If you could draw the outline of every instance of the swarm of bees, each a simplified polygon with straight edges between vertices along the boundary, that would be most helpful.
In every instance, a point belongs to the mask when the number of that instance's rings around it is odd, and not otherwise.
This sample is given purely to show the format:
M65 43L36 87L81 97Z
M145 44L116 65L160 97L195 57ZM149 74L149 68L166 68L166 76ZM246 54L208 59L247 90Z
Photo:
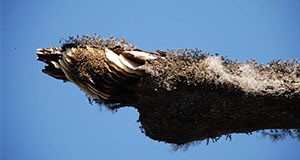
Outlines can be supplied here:
M183 49L168 51L161 51L159 50L155 53L141 50L129 43L124 39L114 39L116 38L105 39L98 36L79 36L75 38L71 37L64 41L61 48L43 48L37 49L37 60L41 61L47 64L43 70L43 72L57 79L72 82L89 95L94 100L99 100L107 103L124 103L129 100L122 95L134 93L134 84L146 73L155 77L158 87L163 87L168 90L176 89L176 85L183 83L182 85L198 85L204 83L214 83L224 85L232 84L236 87L246 92L257 94L267 94L271 93L292 95L300 92L299 86L300 84L300 66L297 61L289 61L285 62L279 61L273 61L267 66L261 65L254 61L250 61L243 63L227 60L223 57L216 55L202 54L200 50Z

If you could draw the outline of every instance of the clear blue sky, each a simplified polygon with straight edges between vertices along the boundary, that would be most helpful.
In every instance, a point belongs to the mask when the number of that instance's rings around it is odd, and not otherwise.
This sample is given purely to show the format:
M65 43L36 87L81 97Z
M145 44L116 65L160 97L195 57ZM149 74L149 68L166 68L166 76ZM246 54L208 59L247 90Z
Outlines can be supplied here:
M219 53L233 59L244 60L252 58L264 64L274 59L300 59L300 0L209 0L205 1L195 0L186 0L182 1L168 0L135 1L125 0L121 1L105 0L35 0L1 0L1 152L3 160L51 160L122 159L211 159L215 160L224 159L262 160L269 159L275 160L284 159L295 160L300 158L300 142L293 139L286 139L275 143L256 134L251 136L243 135L233 135L233 141L226 141L222 139L217 143L212 143L208 146L204 143L190 148L186 151L173 152L170 144L160 143L152 140L139 131L138 112L132 108L120 109L116 114L104 109L100 110L98 106L91 106L86 99L85 94L71 83L63 83L42 73L43 64L36 61L35 49L40 47L59 46L58 40L72 35L91 34L95 32L106 37L110 36L123 37L140 48L148 50L175 48L198 48L211 53Z

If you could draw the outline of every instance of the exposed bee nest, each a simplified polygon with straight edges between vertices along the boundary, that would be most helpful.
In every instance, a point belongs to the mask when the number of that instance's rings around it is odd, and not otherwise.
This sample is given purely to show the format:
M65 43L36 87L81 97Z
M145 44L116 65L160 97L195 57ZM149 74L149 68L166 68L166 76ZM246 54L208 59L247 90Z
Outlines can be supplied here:
M157 58L157 55L152 53L138 50L123 39L116 40L112 38L110 39L95 38L84 36L83 37L76 39L71 38L63 44L62 48L43 48L37 50L38 60L45 62L47 65L43 71L53 77L59 79L72 82L78 86L83 91L89 95L95 102L108 104L111 103L120 103L128 105L129 101L128 97L123 96L127 94L134 95L134 90L135 84L145 73L140 67L148 60Z
M61 48L43 48L37 50L38 60L47 63L43 72L55 78L74 83L94 101L100 104L104 104L112 109L127 106L131 106L137 108L140 114L139 120L146 135L156 140L179 144L183 144L198 140L211 139L215 140L222 135L229 135L233 133L245 133L265 129L283 129L300 128L300 66L298 61L273 61L266 66L253 61L242 63L228 60L220 56L205 54L198 50L182 49L175 51L159 51L155 53L141 50L123 39L105 39L98 37L83 36L66 40L65 39Z

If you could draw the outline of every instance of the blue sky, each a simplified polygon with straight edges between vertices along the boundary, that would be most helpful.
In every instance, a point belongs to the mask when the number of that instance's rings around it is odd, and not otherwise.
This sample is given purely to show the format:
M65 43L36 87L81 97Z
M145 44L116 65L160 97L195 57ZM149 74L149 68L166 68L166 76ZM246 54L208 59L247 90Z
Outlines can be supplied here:
M59 46L59 39L77 35L97 33L105 37L112 35L116 37L123 37L141 49L149 50L173 48L198 48L206 52L218 53L232 59L243 61L251 58L265 64L274 59L300 59L300 1L294 0L209 0L205 1L195 0L176 1L172 0L130 1L76 0L26 0L1 0L1 156L3 160L53 160L114 159L240 159L249 160L270 159L275 160L284 159L295 160L300 158L300 142L293 139L286 139L282 141L274 142L257 134L251 136L243 135L233 135L233 141L226 141L222 139L217 143L212 143L207 146L205 143L191 147L186 151L181 150L174 152L169 144L155 142L139 131L138 112L132 108L124 108L115 113L102 109L95 105L90 105L84 94L74 85L70 83L63 83L42 73L43 64L36 61L35 49L40 47Z

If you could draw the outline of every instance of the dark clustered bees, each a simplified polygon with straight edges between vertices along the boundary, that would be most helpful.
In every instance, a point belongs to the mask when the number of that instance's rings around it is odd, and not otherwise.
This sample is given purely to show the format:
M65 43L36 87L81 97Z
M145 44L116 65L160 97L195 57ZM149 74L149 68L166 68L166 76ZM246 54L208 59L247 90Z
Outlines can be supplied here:
M107 39L97 36L79 36L61 40L62 47L58 48L45 48L37 49L38 60L47 64L43 70L43 72L55 78L74 83L92 99L97 102L112 103L121 103L129 106L130 97L135 97L134 91L137 91L136 84L143 76L147 76L145 80L153 81L151 86L141 83L139 85L150 90L156 90L159 88L170 91L175 90L180 86L200 86L211 84L225 88L231 88L241 90L248 94L261 95L270 94L275 95L290 96L299 95L300 91L300 66L298 60L286 61L273 61L265 66L253 60L241 63L236 61L232 61L218 55L211 55L208 53L201 53L201 50L195 49L183 49L162 51L157 49L156 53L141 50L129 43L124 39L117 39L112 37Z
M180 145L199 140L210 140L217 141L220 136L235 133L250 133L254 131L266 129L299 128L300 124L299 116L300 90L300 66L298 60L282 61L273 61L264 66L253 60L242 62L229 60L217 54L212 55L197 49L184 49L150 52L139 49L125 40L112 38L107 39L97 36L77 36L61 40L62 46L58 48L43 48L37 49L37 60L42 61L46 64L43 72L57 79L73 83L86 93L91 101L99 104L103 104L110 109L115 109L127 106L135 107L140 114L139 119L144 133L152 139ZM278 139L277 132L268 134L264 132L264 135L275 135ZM291 134L288 129L285 133ZM295 135L299 135L299 129Z

